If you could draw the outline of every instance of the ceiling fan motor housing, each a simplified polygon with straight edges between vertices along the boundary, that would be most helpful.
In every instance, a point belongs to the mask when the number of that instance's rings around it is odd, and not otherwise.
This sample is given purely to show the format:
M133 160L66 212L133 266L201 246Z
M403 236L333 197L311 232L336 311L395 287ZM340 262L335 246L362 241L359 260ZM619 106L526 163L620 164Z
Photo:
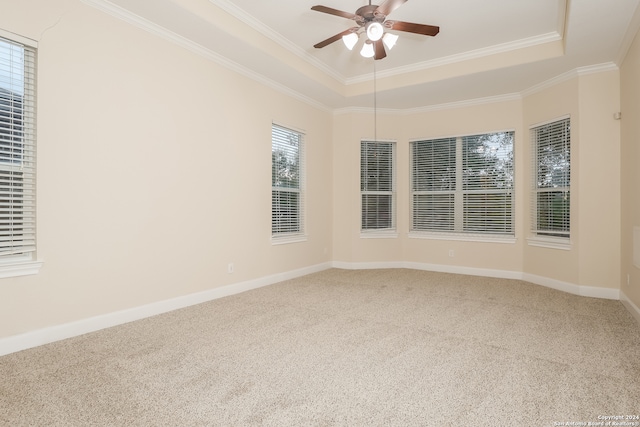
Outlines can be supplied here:
M361 26L365 27L372 22L377 22L381 24L383 23L386 17L385 15L376 12L379 6L375 5L366 5L359 8L355 13L357 17L356 22Z

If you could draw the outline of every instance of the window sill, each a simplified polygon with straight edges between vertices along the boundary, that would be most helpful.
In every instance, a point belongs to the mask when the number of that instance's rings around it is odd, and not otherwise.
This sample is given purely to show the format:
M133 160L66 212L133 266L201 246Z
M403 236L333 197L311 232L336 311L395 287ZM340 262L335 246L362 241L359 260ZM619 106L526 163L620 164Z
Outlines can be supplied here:
M446 233L439 233L419 232L413 231L408 234L408 238L420 239L439 240L460 241L479 242L490 243L513 244L518 240L513 236L500 236L472 234Z
M305 234L288 234L286 235L282 235L272 236L271 241L272 245L278 245L294 243L304 242L308 240L308 236Z
M543 237L535 236L527 238L527 242L529 246L533 246L547 248L551 249L566 250L572 250L572 245L570 239Z
M372 230L374 231L361 231L360 238L365 239L392 239L398 237L397 231L393 230L378 231Z
M18 261L13 263L7 262L0 265L0 278L5 278L39 274L38 273L44 262L38 261L32 261L22 262Z

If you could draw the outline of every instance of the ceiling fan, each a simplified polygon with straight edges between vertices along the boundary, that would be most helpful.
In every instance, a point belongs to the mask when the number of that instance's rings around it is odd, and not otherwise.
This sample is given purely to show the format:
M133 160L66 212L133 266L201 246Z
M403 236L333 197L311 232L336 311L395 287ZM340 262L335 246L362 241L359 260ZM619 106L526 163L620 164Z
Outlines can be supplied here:
M376 60L386 58L385 44L390 50L399 36L391 33L385 33L384 29L407 32L429 36L436 36L439 32L439 26L419 24L400 21L386 20L387 15L409 0L386 0L380 5L372 5L370 0L369 4L361 7L354 13L346 12L320 5L312 6L312 10L346 18L355 21L358 26L350 28L314 45L315 48L322 48L342 38L346 46L351 50L357 42L361 32L366 32L367 38L360 55L367 57L372 57Z

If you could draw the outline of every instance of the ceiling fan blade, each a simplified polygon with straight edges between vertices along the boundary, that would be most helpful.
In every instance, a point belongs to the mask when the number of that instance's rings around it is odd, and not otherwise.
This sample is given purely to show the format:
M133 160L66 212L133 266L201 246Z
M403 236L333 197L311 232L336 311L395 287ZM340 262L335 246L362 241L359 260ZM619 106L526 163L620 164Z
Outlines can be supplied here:
M356 15L352 13L342 11L324 6L318 5L311 7L311 11L312 10L329 14L342 17L349 19L355 19Z
M390 25L390 28L394 30L407 32L430 36L436 36L439 32L439 27L435 26L420 24L406 22L400 21L386 21L384 25Z
M331 37L314 45L315 48L322 48L342 38L343 36L348 34L354 31L358 27L354 27L346 30Z
M382 59L386 57L386 53L382 39L375 41L374 44L375 52L374 59L377 60Z
M386 0L376 9L376 13L379 13L386 16L403 4L409 0Z

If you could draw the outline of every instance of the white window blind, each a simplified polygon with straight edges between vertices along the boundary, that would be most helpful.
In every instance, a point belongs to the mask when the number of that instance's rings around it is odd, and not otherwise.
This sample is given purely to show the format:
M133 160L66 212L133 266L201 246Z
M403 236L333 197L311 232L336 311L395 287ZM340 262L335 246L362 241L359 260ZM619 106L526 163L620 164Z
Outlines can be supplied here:
M0 259L10 259L17 256L32 255L36 250L35 219L36 212L35 205L35 49L0 37Z
M513 168L513 132L496 133L462 137L463 201L463 231L471 233L484 233L513 235L513 187L514 183Z
M299 132L273 124L272 129L272 236L283 236L303 233L303 204L304 200L303 185L303 134Z
M446 138L412 142L411 152L412 160L412 231L447 233L514 236L513 213L514 178L513 171L513 132L499 132L495 133Z
M361 141L361 227L362 231L391 231L395 229L395 205L394 160L395 144L391 142L383 142Z
M412 230L445 231L454 231L455 217L456 166L456 138L445 138L423 141L412 142Z
M531 139L534 152L532 156L533 185L532 198L532 234L539 236L570 238L570 232L570 127L570 118L565 118L546 124L531 128Z

